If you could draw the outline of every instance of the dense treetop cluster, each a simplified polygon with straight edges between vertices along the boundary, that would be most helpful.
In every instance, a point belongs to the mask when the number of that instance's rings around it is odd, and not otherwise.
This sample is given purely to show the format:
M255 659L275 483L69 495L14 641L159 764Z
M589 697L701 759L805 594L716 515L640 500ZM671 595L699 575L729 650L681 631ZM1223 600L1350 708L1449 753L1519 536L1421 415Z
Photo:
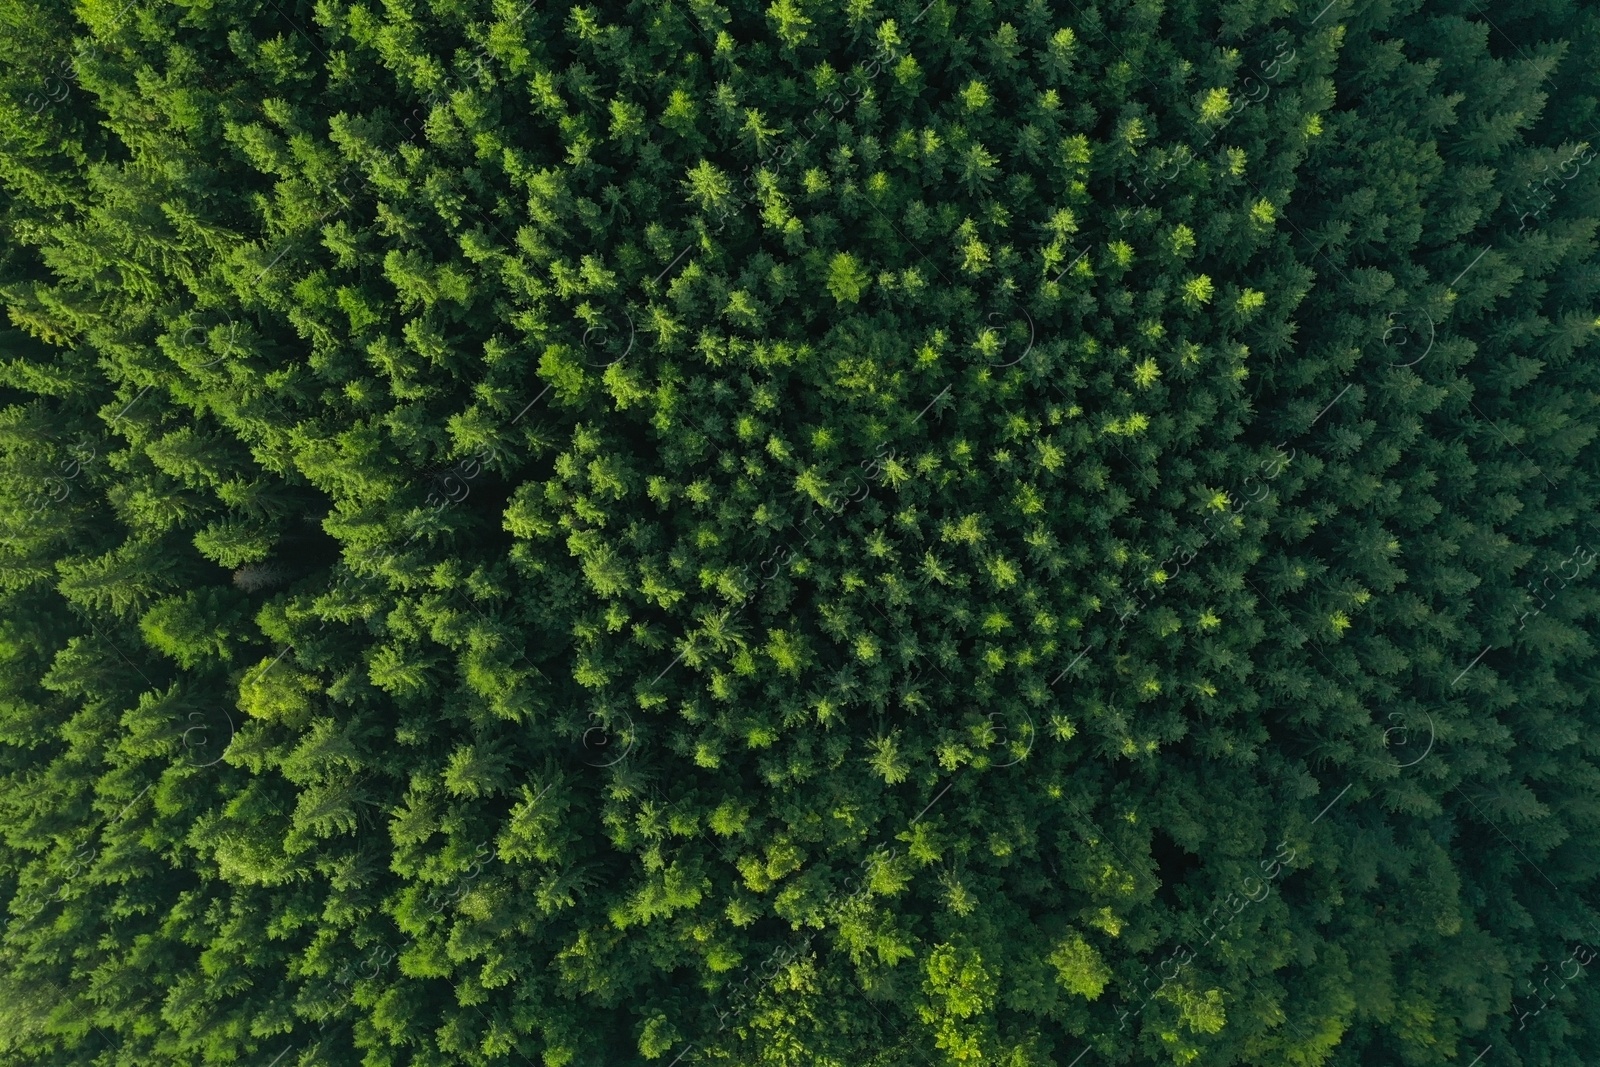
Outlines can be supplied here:
M1032 0L636 0L624 5L511 0L0 0L0 900L0 1066L438 1067L743 1064L793 1067L1461 1064L1577 1067L1600 1042L1600 671L1591 624L1600 608L1600 348L1599 11L1571 0L1244 0L1209 4Z

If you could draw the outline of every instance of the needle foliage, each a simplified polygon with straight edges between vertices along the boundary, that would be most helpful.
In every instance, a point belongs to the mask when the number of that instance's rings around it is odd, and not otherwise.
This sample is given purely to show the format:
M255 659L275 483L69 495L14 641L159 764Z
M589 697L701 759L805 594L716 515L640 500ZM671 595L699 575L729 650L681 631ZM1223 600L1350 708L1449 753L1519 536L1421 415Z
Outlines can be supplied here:
M563 1067L658 1063L808 1067L1509 1065L1579 1067L1600 1043L1600 737L1598 292L1600 16L1573 0L1388 0L1058 3L1053 0L644 0L607 4L506 0L0 0L0 902L0 1066Z

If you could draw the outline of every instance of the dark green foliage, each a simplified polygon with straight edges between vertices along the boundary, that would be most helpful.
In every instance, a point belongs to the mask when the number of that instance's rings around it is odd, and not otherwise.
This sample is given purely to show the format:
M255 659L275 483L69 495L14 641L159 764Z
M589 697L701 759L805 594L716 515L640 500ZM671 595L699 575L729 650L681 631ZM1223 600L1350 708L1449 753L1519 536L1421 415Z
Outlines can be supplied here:
M645 0L603 7L496 0L387 4L0 0L0 788L1 1065L193 1065L1006 1064L1464 1064L1583 1065L1600 1040L1600 740L1596 656L1600 377L1596 369L1600 16L1567 0L1203 5Z

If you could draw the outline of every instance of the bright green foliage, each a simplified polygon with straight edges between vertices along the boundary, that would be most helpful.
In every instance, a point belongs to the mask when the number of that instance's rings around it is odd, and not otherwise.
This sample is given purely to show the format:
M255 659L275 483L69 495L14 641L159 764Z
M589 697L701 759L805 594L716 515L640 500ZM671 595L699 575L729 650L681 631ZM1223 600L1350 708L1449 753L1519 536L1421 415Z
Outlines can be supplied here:
M848 253L839 253L832 258L829 265L828 290L839 303L855 304L860 302L870 280L866 273Z
M0 896L0 1067L387 1067L1007 1064L1579 1067L1600 1043L1600 673L1596 669L1600 482L1598 13L1573 1L1052 5L1038 0L634 0L630 3L0 0Z
M1069 992L1092 1000L1099 996L1112 976L1095 947L1083 938L1081 934L1074 933L1058 944L1048 958L1057 970L1059 983Z

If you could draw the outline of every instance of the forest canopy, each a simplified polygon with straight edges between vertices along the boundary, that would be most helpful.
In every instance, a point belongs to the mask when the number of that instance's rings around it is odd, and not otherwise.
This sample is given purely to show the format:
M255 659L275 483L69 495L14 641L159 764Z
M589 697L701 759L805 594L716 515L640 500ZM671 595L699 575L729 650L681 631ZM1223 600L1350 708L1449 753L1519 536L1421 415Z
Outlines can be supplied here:
M1600 285L1600 9L1570 0L1235 0L1223 3L1019 0L646 0L600 5L540 0L0 0L0 1045L0 1067L981 1066L1582 1067L1600 1039L1600 658L1596 658Z

